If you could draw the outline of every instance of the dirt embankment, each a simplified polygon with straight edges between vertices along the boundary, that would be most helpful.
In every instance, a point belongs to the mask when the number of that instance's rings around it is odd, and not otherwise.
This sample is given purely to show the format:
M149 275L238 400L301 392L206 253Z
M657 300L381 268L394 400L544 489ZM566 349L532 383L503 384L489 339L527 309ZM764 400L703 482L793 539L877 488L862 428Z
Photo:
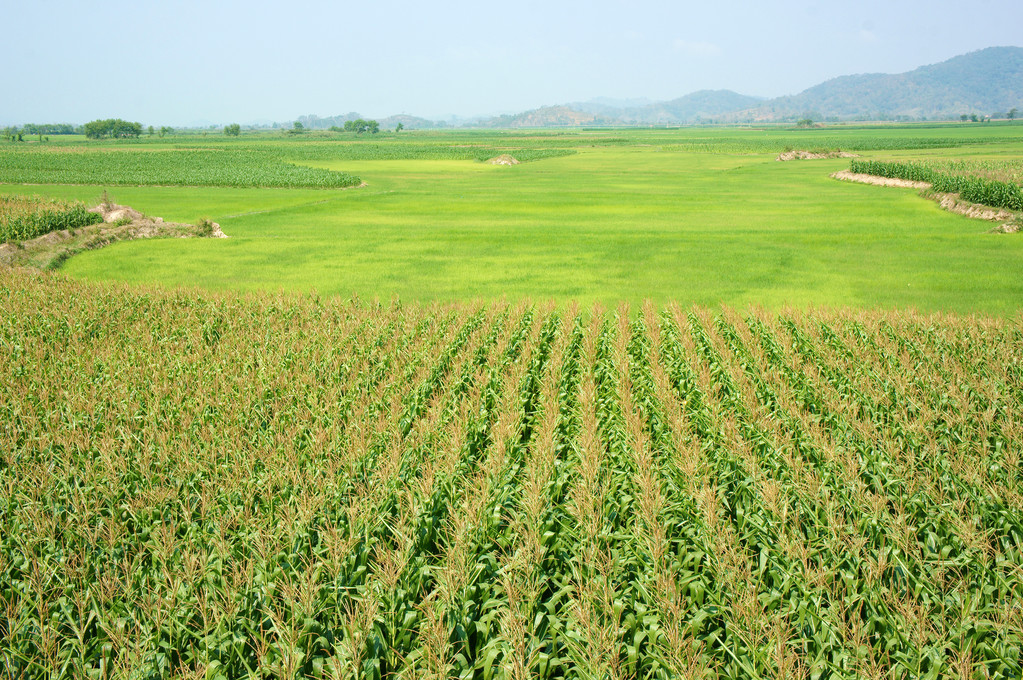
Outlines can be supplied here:
M487 164L496 165L515 165L520 164L520 161L508 154L503 154L485 161Z
M780 153L775 160L779 161L810 160L841 158L855 158L860 156L855 154L838 150L827 152L815 152L804 150L795 150Z
M846 170L834 173L830 176L836 179L880 186L924 189L928 189L931 187L930 183L893 178L889 178L859 173L855 173Z
M56 268L73 255L86 250L93 250L121 241L150 238L190 238L194 237L227 238L217 223L206 220L193 224L166 222L161 217L150 217L128 206L106 203L89 210L102 215L103 223L72 230L54 231L24 242L0 244L0 266L23 266L45 269Z
M957 194L930 192L931 183L884 177L847 171L832 173L831 177L840 180L881 186L919 189L926 192L926 196L938 202L941 207L947 211L973 218L989 221L1004 222L991 231L1001 233L1014 233L1020 230L1020 216L1007 211L961 200Z

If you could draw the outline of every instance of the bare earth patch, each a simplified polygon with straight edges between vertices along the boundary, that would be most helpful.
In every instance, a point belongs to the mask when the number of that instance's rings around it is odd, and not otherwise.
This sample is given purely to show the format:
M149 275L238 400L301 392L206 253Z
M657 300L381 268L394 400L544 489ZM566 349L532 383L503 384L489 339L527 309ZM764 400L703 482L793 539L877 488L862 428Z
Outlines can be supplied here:
M831 177L841 180L881 186L908 188L927 189L931 187L930 183L892 178L888 178L859 173L855 173L848 171L841 171L832 174Z
M34 239L15 244L10 243L0 244L0 267L22 266L43 269L57 268L70 257L82 251L98 249L115 242L149 238L189 238L194 237L227 238L218 223L210 222L205 226L180 223L165 222L161 217L149 217L130 207L110 203L98 206L89 210L103 216L103 223L78 229L50 232Z
M961 200L957 194L933 192L927 191L925 196L938 202L941 207L947 211L973 218L989 221L1011 221L990 230L994 233L1016 233L1020 229L1016 214L1007 211ZM880 186L921 189L928 191L931 187L931 183L883 177L846 171L832 173L831 177L836 179Z
M795 151L784 152L778 155L776 159L778 161L809 160L841 158L855 158L860 155L842 151L822 152L814 152L803 150L793 150Z
M975 218L991 221L1009 220L1015 217L1013 213L983 205L971 203L960 200L956 194L949 194L935 194L934 198L938 200L941 207L949 211Z
M496 165L515 165L520 164L520 161L508 154L503 154L485 161L487 164Z

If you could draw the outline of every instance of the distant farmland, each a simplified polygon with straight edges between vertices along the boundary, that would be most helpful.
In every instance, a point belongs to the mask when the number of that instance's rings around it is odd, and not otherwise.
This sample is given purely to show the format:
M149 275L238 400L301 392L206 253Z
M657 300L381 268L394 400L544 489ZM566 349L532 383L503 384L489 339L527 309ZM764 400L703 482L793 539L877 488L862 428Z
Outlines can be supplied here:
M991 182L1019 183L1023 125L973 124L837 127L803 130L786 128L487 132L313 133L307 135L177 136L88 143L75 139L0 147L0 193L42 193L95 203L105 190L117 202L175 222L217 221L231 238L220 241L171 239L126 243L72 257L63 267L72 277L215 289L317 291L321 294L423 302L533 298L615 305L620 300L783 309L786 305L902 309L1014 316L1023 297L1023 278L1009 275L1023 258L1023 238L986 233L999 225L946 212L914 191L836 182L829 175L857 163L930 168L956 180L949 187L980 187L979 197L1005 195L1011 208L1017 199ZM785 150L832 151L839 149L861 156L780 163L774 159ZM510 168L482 162L504 154L523 162Z

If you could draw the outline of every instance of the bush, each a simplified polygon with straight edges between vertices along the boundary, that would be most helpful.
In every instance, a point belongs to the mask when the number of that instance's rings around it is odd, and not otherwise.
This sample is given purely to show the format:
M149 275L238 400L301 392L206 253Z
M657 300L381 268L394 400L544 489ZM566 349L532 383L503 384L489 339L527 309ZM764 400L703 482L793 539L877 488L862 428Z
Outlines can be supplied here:
M196 224L196 234L201 237L210 237L213 233L213 221L207 217L200 218Z

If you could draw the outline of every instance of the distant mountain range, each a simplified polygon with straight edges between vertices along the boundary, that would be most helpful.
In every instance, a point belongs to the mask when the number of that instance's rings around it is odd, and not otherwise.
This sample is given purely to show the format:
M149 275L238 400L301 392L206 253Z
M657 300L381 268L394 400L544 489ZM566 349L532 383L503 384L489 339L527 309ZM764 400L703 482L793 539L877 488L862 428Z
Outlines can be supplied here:
M964 114L1000 117L1015 108L1023 118L1023 47L990 47L900 74L861 74L834 78L797 94L770 99L754 97L727 90L702 90L668 101L598 99L555 106L547 106L521 113L457 122L460 127L526 128L630 125L670 125L713 122L783 122L809 118L817 121L955 119ZM400 122L407 129L451 128L453 123L403 115L378 120L382 128L393 128ZM327 118L306 115L297 119L309 128L324 129L364 116L351 113Z

